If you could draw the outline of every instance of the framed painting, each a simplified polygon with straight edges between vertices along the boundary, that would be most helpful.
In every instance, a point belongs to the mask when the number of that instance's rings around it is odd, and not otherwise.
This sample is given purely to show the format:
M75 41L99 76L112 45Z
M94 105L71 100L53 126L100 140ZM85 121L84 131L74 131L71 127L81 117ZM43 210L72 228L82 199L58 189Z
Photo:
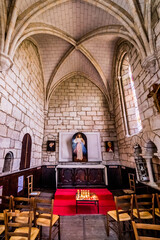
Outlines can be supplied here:
M87 138L84 133L79 132L75 134L74 134L72 138L72 158L74 162L86 162L88 161L87 146Z
M107 141L105 142L106 148L106 152L108 152L113 153L114 151L114 142L112 141Z
M51 151L54 152L55 151L56 141L47 141L47 151Z

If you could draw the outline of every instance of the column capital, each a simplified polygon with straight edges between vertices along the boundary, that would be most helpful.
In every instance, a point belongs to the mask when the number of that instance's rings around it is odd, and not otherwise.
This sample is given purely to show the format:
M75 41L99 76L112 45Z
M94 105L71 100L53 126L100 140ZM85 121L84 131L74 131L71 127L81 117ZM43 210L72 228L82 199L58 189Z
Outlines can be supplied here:
M154 74L155 73L157 69L157 65L156 63L157 57L155 53L152 53L154 54L148 56L142 60L142 67L146 69L145 70L151 73L152 74Z
M13 62L9 55L7 55L2 52L0 52L0 70L1 72L9 70L12 66L13 64Z
M160 158L160 152L156 152L158 153L154 153L153 158L155 156L159 158Z
M147 160L151 160L153 156L151 155L145 155L145 154L141 156L144 158L147 162Z

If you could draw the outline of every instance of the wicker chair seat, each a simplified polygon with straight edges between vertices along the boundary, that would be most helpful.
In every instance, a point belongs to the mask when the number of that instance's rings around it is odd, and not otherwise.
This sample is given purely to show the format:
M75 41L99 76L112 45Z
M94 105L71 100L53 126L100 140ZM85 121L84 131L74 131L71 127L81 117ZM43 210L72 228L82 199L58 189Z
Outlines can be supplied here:
M141 220L142 219L152 219L153 218L152 214L147 211L143 210L145 211L139 212ZM138 217L137 209L133 209L133 214L137 219ZM143 209L139 209L140 211Z
M16 217L15 221L18 223L27 223L28 221L28 217L29 211L23 211L22 213L21 211L18 217ZM31 217L32 217L32 222L34 219L34 212Z
M0 225L0 234L2 234L3 233L5 229L5 225Z
M123 192L126 194L134 194L135 192L133 190L129 189L123 189Z
M159 217L160 217L160 213L159 208L155 208L155 214Z
M39 233L39 229L34 227L32 227L31 230L31 240L37 239L36 238ZM14 232L18 233L22 233L20 232L24 233L28 233L29 229L29 227L19 227L21 228L17 228ZM28 237L22 237L14 236L16 237L13 236L9 239L12 240L28 240Z
M119 214L119 221L127 221L131 220L131 216L130 218L129 214L125 213L121 213L123 214ZM118 221L117 217L116 210L111 210L113 211L109 211L108 214L110 216L116 221ZM119 210L120 213L122 210Z
M37 225L42 226L49 227L50 225L50 219L45 218L45 217L49 217L48 218L52 216L49 214L43 213L45 214L40 214L38 218L37 219L37 223L36 221ZM59 216L58 215L54 215L53 213L52 226L53 226L59 218Z

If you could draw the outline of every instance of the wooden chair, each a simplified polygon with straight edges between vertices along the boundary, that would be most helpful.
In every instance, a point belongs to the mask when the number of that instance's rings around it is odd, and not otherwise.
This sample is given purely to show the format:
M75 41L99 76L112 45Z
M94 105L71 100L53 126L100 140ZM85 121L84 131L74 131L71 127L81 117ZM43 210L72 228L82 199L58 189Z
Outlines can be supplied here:
M15 221L19 223L27 223L28 221L28 214L31 210L32 212L32 222L34 219L34 198L17 197L12 197L12 200L13 212L15 212L19 213L18 217L15 218Z
M156 193L157 207L155 209L155 217L156 215L159 219L160 217L160 194Z
M32 219L33 213L32 211L28 212L28 217L27 215L28 222L20 223L15 222L15 219L19 217L20 213L16 212L9 212L5 211L5 240L9 240L7 239L14 240L22 239L29 240L33 240L39 237L39 229L35 227L32 227Z
M34 202L35 204L34 210L35 216L35 226L39 226L41 231L40 231L42 236L42 227L48 227L49 229L49 238L46 238L50 240L52 239L52 233L54 233L53 239L58 233L58 240L60 240L60 218L58 215L54 215L53 212L53 206L54 200L36 198ZM38 215L37 216L37 211L40 214Z
M123 192L126 194L134 194L136 190L135 185L135 175L131 173L128 174L129 182L130 189L123 189Z
M3 239L5 237L1 234L3 234L5 230L5 225L0 225L0 239Z
M136 195L136 194L134 195L135 199L135 204L136 208L134 209L133 210L133 216L137 218L140 223L143 220L152 220L154 224L155 222L154 205L154 199L155 195L154 194L150 194Z
M114 210L107 212L107 236L109 236L109 228L110 228L115 231L118 232L119 239L123 239L122 237L122 233L131 230L129 227L128 230L126 230L122 231L122 226L121 228L122 223L128 222L128 226L131 226L132 215L133 203L133 195L122 195L124 196L119 196L114 198L116 207L116 210ZM114 227L112 226L115 222L117 226Z
M0 196L0 211L1 209L0 216L0 221L4 221L4 210L11 211L12 207L12 200L11 196Z
M39 191L33 191L33 175L29 175L28 177L27 175L28 189L28 197L38 197L39 196L41 192Z
M150 224L138 223L134 223L136 222L132 221L133 231L134 229L135 240L156 240L160 239L160 238L154 237L157 235L157 232L155 232L156 231L160 231L160 225ZM147 231L147 230L152 230L153 232L154 230L155 235L155 236L148 236ZM143 235L144 236L140 235L140 234L138 230L141 230L139 229L144 230L145 230L145 234L146 234L145 236ZM144 234L144 231L143 232Z

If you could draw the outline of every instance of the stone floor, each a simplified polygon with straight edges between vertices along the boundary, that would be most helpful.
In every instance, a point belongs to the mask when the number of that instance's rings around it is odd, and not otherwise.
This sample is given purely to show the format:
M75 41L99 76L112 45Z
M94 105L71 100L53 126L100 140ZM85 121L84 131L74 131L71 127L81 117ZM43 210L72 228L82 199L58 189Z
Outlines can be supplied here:
M111 236L107 237L106 230L106 216L98 214L94 214L96 215L84 215L66 216L62 216L60 217L61 235L61 240L118 240L118 238L116 234L113 230L110 230L110 235ZM39 197L46 198L51 198L53 195L53 193L47 192L41 192L41 196ZM43 234L42 236L46 239L47 239L48 235L48 228L47 230L46 228L42 230ZM128 235L127 235L122 238L125 240L129 240L132 238ZM56 240L59 238L56 235Z
M118 240L118 238L115 232L111 230L110 231L110 236L108 237L106 233L106 217L103 215L77 215L75 216L61 216L60 220L61 232L61 240ZM43 237L47 240L48 233L47 229L44 229L43 233ZM131 238L128 234L125 236L123 236L123 240L130 240ZM55 240L58 240L58 237L56 236Z

